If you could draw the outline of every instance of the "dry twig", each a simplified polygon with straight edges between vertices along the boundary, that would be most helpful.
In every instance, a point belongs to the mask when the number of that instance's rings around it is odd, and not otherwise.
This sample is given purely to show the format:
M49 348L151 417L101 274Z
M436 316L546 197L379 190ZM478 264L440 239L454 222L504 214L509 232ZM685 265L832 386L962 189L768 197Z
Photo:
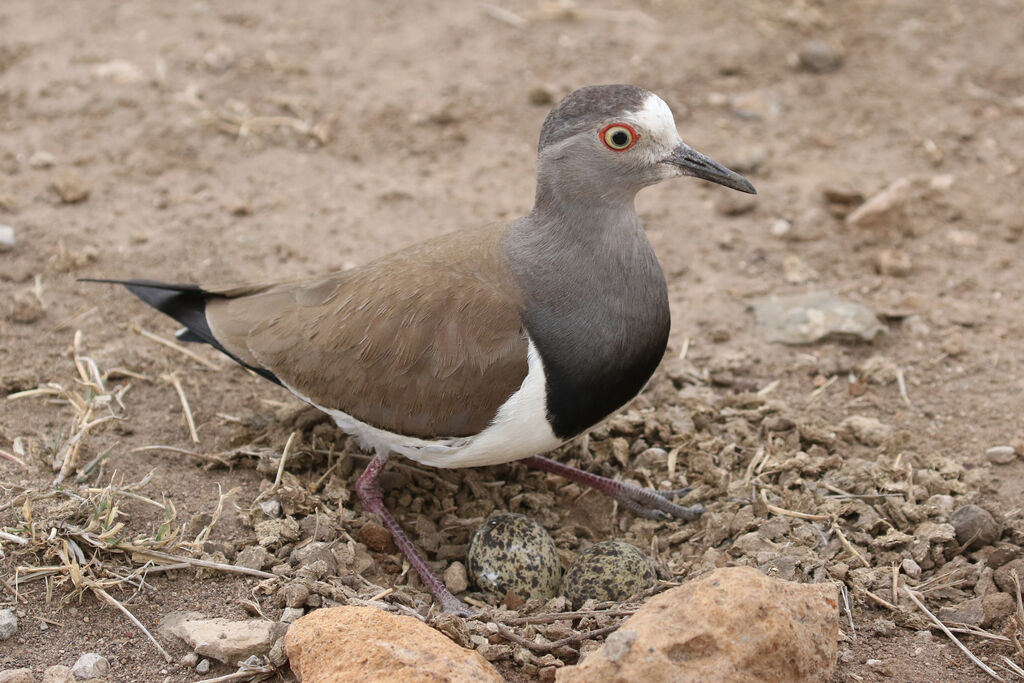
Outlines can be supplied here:
M498 634L510 641L537 652L549 652L559 647L583 641L592 638L608 634L618 629L621 624L616 624L585 632L580 632L559 640L547 643L538 643L521 637L499 624L495 624Z
M199 438L190 406L179 378L173 373L162 374L160 379L172 385L178 394L183 410L192 441L197 444L200 442Z
M906 594L916 606L962 650L967 655L969 659L990 676L997 681L1003 681L996 672L978 658L967 648L962 643L923 603L908 587L904 586L904 590Z

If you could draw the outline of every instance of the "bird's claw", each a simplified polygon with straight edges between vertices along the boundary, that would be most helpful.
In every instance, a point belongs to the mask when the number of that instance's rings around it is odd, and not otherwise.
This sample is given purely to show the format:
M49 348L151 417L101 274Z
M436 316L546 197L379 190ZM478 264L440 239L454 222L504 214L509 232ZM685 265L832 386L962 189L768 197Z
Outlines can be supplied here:
M680 519L686 521L694 521L700 518L704 511L702 505L684 506L676 504L672 499L678 496L683 496L690 492L690 488L663 491L631 486L626 486L618 500L635 514L644 518L665 521L673 519Z

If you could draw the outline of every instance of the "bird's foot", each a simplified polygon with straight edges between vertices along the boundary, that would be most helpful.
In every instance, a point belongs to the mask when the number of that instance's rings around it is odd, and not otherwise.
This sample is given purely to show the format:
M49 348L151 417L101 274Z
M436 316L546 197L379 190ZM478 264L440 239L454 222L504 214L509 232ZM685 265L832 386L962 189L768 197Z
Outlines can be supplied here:
M693 521L699 518L705 510L701 505L681 506L674 502L673 497L686 495L691 489L686 488L667 491L658 491L611 479L590 473L541 456L532 456L520 461L529 467L560 475L570 480L596 489L616 499L625 507L639 516L650 519L665 520L676 518L686 521Z
M386 528L390 531L396 545L441 605L444 612L465 618L474 616L477 612L453 595L427 563L423 555L402 528L383 502L383 495L377 479L388 459L388 452L381 451L376 454L357 481L356 490L365 510L378 515Z

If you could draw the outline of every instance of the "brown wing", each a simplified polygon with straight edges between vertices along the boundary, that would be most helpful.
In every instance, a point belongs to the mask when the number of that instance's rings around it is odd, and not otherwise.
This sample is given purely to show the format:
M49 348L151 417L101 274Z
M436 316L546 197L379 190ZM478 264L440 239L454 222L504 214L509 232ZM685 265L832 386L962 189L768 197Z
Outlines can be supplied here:
M313 281L212 291L222 296L208 301L205 315L215 336L228 350L256 367L265 367L290 387L321 407L340 410L370 425L404 435L422 437L472 435L484 429L507 398L518 389L527 373L527 341L519 315L521 301L501 251L501 229L488 229L456 233L416 245L365 266Z

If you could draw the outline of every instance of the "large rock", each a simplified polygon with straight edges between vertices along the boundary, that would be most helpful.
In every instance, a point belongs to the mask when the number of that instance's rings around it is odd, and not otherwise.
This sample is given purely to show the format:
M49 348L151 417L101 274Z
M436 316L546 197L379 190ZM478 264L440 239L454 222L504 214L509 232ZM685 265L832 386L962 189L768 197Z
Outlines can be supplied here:
M252 655L266 654L270 649L275 639L275 623L262 620L252 620L234 621L223 618L207 618L197 613L170 613L161 622L161 633L179 638L184 641L198 654L215 659L223 663L234 665Z
M298 620L287 630L285 646L292 670L302 683L328 683L354 681L382 681L399 680L405 683L448 681L455 683L465 681L502 683L503 679L491 665L475 651L464 649L439 632L412 617L394 615L372 607L343 606L317 610Z
M750 567L721 568L651 599L597 650L578 665L560 669L555 676L558 683L604 681L608 683L690 681L750 683L761 681L828 681L836 663L839 619L837 586L830 584L799 584L770 578Z

